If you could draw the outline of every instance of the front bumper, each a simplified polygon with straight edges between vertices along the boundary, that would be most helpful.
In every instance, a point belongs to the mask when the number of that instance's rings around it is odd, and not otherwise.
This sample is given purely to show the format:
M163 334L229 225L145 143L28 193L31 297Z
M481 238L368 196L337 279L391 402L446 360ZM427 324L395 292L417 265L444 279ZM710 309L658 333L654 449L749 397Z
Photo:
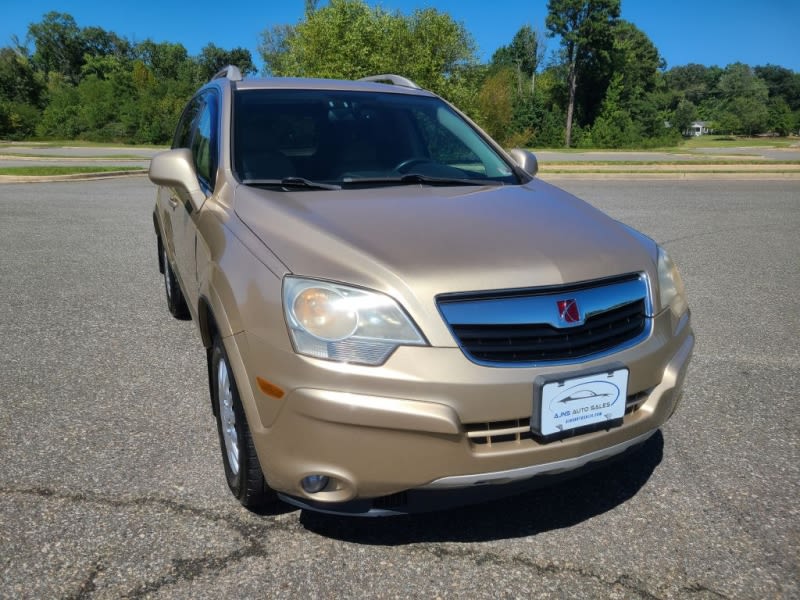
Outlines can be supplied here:
M603 369L612 361L629 367L628 410L621 426L543 444L525 436L491 438L480 444L466 433L481 422L490 428L496 423L529 419L533 409L533 381L540 375L565 371L563 365L556 368L492 368L472 364L458 348L400 348L383 367L371 368L315 360L280 351L245 332L234 337L229 349L261 465L270 486L294 503L332 512L373 512L386 506L386 500L408 491L460 491L489 487L514 491L515 485L536 478L570 472L613 457L643 442L671 417L677 406L695 340L687 318L675 328L668 314L656 318L651 335L643 343L607 358L575 364L575 370ZM250 383L260 374L289 391L282 399L268 398ZM332 484L317 494L305 494L299 482L312 473L329 476ZM274 365L268 373L261 365Z

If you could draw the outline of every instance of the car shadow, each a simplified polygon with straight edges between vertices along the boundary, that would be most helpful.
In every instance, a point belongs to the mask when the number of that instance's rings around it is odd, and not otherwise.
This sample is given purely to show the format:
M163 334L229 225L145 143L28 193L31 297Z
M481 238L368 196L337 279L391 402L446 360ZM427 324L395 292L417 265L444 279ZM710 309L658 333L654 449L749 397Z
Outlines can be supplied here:
M299 520L307 530L331 538L354 543L391 546L425 542L477 542L529 536L543 532L572 526L611 510L635 496L648 480L663 458L663 436L659 430L635 452L576 478L514 496L481 504L435 512L382 518L344 517L327 515L303 510Z

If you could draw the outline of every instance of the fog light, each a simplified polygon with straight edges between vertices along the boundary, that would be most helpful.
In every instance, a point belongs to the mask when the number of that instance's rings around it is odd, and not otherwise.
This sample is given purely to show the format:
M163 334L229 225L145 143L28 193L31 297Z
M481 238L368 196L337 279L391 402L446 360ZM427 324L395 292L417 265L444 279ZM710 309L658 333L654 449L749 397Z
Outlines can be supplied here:
M310 475L302 479L301 484L305 492L312 494L322 491L329 483L329 477L324 475L314 474L316 475Z

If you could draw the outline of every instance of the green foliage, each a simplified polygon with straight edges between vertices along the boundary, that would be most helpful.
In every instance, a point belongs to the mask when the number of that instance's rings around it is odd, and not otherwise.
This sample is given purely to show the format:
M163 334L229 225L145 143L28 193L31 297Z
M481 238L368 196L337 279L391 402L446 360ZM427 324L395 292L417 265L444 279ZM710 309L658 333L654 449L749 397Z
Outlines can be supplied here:
M514 100L513 93L517 76L516 71L508 67L499 70L485 78L478 95L478 105L482 118L482 124L484 128L490 135L501 143L505 143L507 139L512 132L511 128L514 109Z
M229 65L233 65L238 67L243 75L253 74L257 71L249 51L241 47L227 50L218 47L211 42L202 49L199 58L198 56L199 75L202 80L209 80L216 73L224 67Z
M189 55L184 45L167 42L157 42L147 39L137 44L99 27L79 27L71 15L51 11L38 23L30 24L28 31L34 49L32 53L18 43L18 48L0 48L0 137L18 139L36 135L48 138L162 144L170 140L180 113L191 95L222 66L234 63L245 75L256 71L249 51L243 48L223 49L209 43L196 58Z
M684 97L683 99L680 99L674 112L671 123L677 131L682 132L686 131L697 118L697 108L694 103Z
M768 129L776 133L781 136L788 136L794 128L794 120L792 112L787 102L780 95L771 99L768 104Z
M755 75L765 83L768 89L770 99L777 98L781 98L789 107L792 111L800 109L800 74L785 68L773 65L766 65L764 66L755 66L754 71Z
M610 60L610 52L613 46L613 35L615 26L620 14L620 0L549 0L546 25L551 35L560 37L564 61L568 67L568 98L565 134L565 146L570 147L577 90L579 80L590 79L609 81L605 76ZM583 103L585 107L596 104L598 96L593 93L601 91L595 82L581 82L585 99Z
M532 80L542 61L546 47L538 32L534 30L528 25L524 25L514 36L509 46L502 46L496 50L491 59L491 65L496 68L511 67L521 76Z
M590 136L585 139L582 145L592 147L596 146L611 148L620 148L633 146L641 137L629 111L624 109L621 101L624 92L623 75L616 72L608 89L600 114L592 126Z
M477 63L474 42L461 24L457 23L448 15L432 8L418 9L408 16L395 12L388 12L379 7L371 7L361 0L332 0L327 6L306 13L304 20L295 25L279 25L264 31L259 49L268 72L277 76L294 76L354 79L381 73L396 73L405 75L424 87L433 90L467 110L474 106L477 83L474 68Z
M549 0L548 34L560 37L561 52L545 67L542 35L527 25L521 26L507 45L498 49L486 66L478 63L472 36L447 14L431 8L416 10L409 14L389 11L361 0L331 0L320 7L318 0L306 0L304 17L294 25L276 25L262 32L259 50L270 75L356 78L379 73L400 73L452 101L506 146L553 147L567 142L580 147L641 147L673 145L694 120L709 121L718 132L750 135L772 132L783 137L800 130L800 74L776 65L750 66L738 63L723 67L692 64L666 69L656 47L636 25L620 19L620 0ZM194 57L180 44L146 39L138 44L98 27L80 27L68 13L50 12L28 27L30 49L14 36L12 46L0 48L0 139L23 139L31 137L159 144L169 142L182 109L195 90L226 64L236 64L245 75L256 72L250 53L245 48L222 49L210 42Z

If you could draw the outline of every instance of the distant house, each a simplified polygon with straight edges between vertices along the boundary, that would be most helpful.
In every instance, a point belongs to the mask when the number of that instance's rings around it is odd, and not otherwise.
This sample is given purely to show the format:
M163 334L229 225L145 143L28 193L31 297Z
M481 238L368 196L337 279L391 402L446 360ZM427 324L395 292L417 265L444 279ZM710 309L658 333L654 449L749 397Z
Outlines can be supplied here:
M684 135L688 137L695 137L703 135L712 133L713 131L710 127L708 122L702 121L695 121L684 131Z

